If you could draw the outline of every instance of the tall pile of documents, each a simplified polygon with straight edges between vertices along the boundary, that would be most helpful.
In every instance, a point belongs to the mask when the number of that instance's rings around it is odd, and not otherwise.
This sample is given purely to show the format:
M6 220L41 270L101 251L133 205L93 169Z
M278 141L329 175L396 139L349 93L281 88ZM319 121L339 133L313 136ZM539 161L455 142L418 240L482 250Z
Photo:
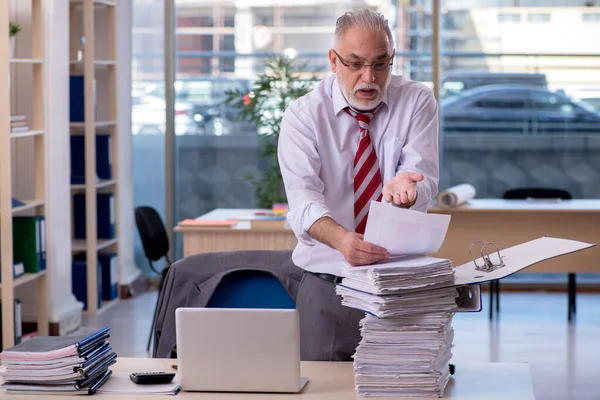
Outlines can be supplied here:
M113 351L109 341L109 326L89 334L57 337L38 336L3 351L0 355L2 362L0 373L3 382L1 388L7 392L21 394L65 395L78 394L92 394L103 384L108 380L112 372L109 367L116 362L117 354Z
M454 275L450 260L421 256L405 256L368 267L343 267L342 272L344 279L336 288L336 293L342 296L342 304L365 311L367 316L359 322L362 338L354 356L355 385L359 396L386 397L435 397L442 396L450 376L449 363L452 356L453 329L450 323L457 308L456 301L457 291L454 287Z

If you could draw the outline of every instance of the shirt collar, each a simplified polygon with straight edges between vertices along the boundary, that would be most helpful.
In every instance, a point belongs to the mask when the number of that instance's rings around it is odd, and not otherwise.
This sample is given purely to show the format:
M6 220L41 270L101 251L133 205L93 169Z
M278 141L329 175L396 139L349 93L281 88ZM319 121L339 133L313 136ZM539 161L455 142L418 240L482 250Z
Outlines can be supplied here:
M344 108L349 106L349 105L344 96L338 82L337 77L333 80L332 91L332 98L334 110L335 115L338 115ZM384 104L389 107L388 97L389 87L384 92L381 101Z

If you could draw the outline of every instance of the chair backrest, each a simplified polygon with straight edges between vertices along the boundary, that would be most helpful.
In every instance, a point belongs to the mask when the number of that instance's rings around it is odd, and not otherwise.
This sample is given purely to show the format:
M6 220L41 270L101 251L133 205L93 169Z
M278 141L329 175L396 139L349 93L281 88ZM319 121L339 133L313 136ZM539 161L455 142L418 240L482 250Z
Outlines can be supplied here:
M503 198L506 199L525 199L529 198L538 199L557 199L568 200L573 199L571 195L568 191L560 189L550 188L517 188L505 192Z
M241 271L234 271L226 275L217 287L206 307L219 308L266 308L291 309L295 308L295 303L279 280L271 274L266 272L251 270L245 270Z
M165 227L160 216L154 208L147 206L140 206L135 208L135 214L136 224L141 240L144 251L147 258L152 261L156 261L167 255L169 251L169 242Z

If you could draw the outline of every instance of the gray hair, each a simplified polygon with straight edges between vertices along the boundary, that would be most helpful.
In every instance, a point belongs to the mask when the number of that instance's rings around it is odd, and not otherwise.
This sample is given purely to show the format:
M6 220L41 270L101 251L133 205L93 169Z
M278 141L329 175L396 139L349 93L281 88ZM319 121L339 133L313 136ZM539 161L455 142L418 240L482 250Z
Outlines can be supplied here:
M338 18L336 22L335 36L336 42L340 39L349 28L353 27L357 27L385 33L392 47L394 42L391 31L388 24L388 20L380 13L377 13L368 9L361 9L359 10L347 12Z

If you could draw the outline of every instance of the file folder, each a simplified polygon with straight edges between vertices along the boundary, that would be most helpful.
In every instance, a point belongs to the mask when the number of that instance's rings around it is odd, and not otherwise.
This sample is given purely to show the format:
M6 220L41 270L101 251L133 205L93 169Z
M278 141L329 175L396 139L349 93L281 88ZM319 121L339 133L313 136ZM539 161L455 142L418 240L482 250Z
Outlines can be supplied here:
M106 253L102 252L98 254L98 258L101 265L102 273L102 300L109 301L116 299L118 296L119 263L118 255L114 253Z
M119 276L118 261L118 256L116 253L104 252L98 252L97 256L99 265L101 270L102 279L102 283L100 291L102 300L108 301L113 300L118 297L118 280ZM73 259L76 262L86 262L86 253L76 253Z
M83 261L74 261L72 264L72 291L77 300L84 304L84 310L88 310L87 295L87 262ZM102 276L100 263L98 261L97 268L97 282L98 300L97 305L99 309L101 307L102 299L101 293L102 291Z
M101 179L108 180L112 179L112 153L111 136L108 134L98 134L96 137L95 150L96 148L96 175L97 179ZM81 184L85 183L85 139L83 135L75 135L71 137L70 147L71 161L71 184Z
M97 239L111 239L115 238L115 218L114 197L113 193L98 193L96 201L97 215ZM86 239L86 203L85 194L75 194L73 198L74 218L74 238L79 239Z
M20 299L16 298L14 300L14 341L15 345L20 344L22 340L22 310L21 303ZM2 324L2 308L0 302L0 329ZM3 348L2 338L0 334L0 348Z
M13 217L13 258L15 263L23 262L26 273L36 273L46 269L46 255L45 232L45 218L42 216L29 216L25 217Z
M25 203L24 203L19 200L15 198L12 198L12 208L20 207L25 205Z
M13 265L13 279L17 278L23 275L24 275L25 271L24 263L22 262L15 262ZM0 283L2 282L1 275L0 273ZM0 269L1 267L1 262L0 264Z
M70 122L84 122L85 99L84 92L84 75L71 75L70 78Z

